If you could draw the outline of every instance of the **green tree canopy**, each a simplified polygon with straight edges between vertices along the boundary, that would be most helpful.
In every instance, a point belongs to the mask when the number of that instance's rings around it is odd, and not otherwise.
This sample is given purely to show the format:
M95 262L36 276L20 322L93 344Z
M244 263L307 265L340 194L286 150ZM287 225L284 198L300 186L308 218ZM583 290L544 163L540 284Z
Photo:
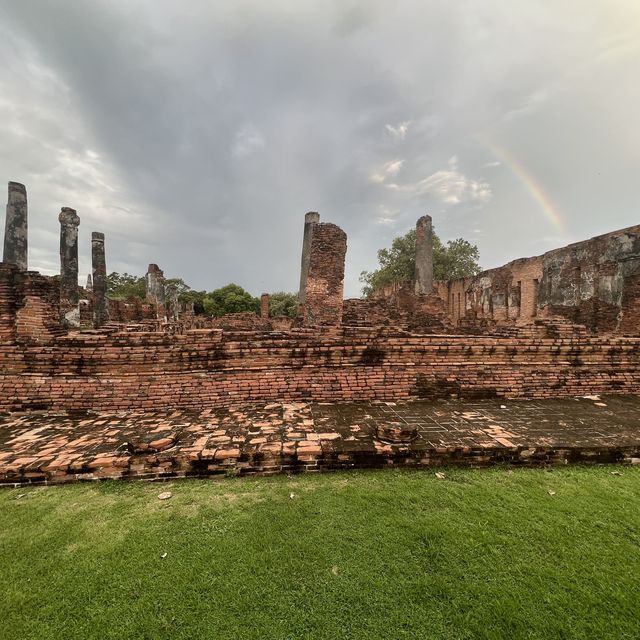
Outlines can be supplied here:
M297 317L299 303L297 294L282 292L278 292L270 294L270 308L269 310L270 316L287 316L293 318Z
M107 294L110 298L120 300L131 300L137 298L145 300L146 292L145 278L131 275L126 272L122 274L117 272L113 272L107 275Z
M260 308L260 301L238 285L232 283L208 293L204 296L203 301L204 310L207 315L216 316L221 316L229 313L248 312L258 313Z
M360 280L364 285L361 291L367 296L377 289L391 284L409 282L413 281L415 270L415 230L411 230L404 235L397 237L393 240L390 248L383 248L378 251L379 268L371 272L363 271L360 276ZM433 237L433 256L434 278L438 280L446 280L472 276L480 272L478 247L461 238L443 244L434 232Z

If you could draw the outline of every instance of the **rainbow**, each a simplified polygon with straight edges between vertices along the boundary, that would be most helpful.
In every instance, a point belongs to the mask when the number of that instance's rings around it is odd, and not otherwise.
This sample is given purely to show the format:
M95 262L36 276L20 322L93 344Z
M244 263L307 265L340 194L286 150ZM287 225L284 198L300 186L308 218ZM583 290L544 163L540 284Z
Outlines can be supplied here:
M533 200L538 203L542 212L547 219L554 227L564 240L568 239L570 235L568 230L556 207L549 196L537 180L510 151L484 136L478 137L485 146L509 168L520 181L529 193Z

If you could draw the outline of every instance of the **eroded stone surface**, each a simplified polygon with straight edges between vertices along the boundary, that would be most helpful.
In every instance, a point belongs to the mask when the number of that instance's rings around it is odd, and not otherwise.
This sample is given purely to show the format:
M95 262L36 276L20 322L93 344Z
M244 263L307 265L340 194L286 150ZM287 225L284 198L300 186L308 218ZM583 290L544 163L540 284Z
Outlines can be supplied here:
M427 295L432 293L433 289L433 237L432 220L430 216L426 215L419 218L416 225L416 246L415 269L415 293L418 295Z
M60 230L60 313L63 324L72 327L80 327L79 293L78 284L78 230L80 219L75 210L64 206L59 214Z
M94 323L95 327L100 327L108 321L109 317L107 302L107 277L105 251L105 238L103 233L97 232L92 232L92 264L93 286L93 303Z
M310 263L311 236L315 225L320 222L320 215L316 212L308 212L305 217L303 236L303 242L301 262L301 274L299 292L299 301L302 305L305 301L306 289Z
M6 207L5 230L3 252L3 262L17 266L19 270L24 271L28 270L28 214L26 189L24 185L16 182L8 182L8 199Z
M640 459L640 396L610 396L601 398L539 401L457 401L394 403L273 403L194 412L178 411L72 415L61 413L10 414L0 417L0 483L66 482L104 478L205 476L228 473L265 473L398 466L431 466L454 463L482 466L498 462L529 465L574 462L632 462ZM378 428L391 424L417 430L417 437L408 443L394 444L377 439Z

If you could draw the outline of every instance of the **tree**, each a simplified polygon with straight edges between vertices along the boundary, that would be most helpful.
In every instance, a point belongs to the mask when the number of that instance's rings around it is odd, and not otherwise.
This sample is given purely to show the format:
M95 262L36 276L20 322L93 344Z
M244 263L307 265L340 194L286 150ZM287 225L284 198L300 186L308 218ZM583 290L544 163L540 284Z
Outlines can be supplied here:
M186 295L192 291L190 286L185 283L182 278L169 278L164 281L165 286L165 290L168 289L175 290L177 293L180 301L183 301L182 296Z
M392 242L391 247L378 250L379 269L371 272L363 271L359 277L363 285L362 293L367 296L377 289L391 284L409 282L413 281L415 270L415 230L411 230L403 236L396 237ZM439 280L455 279L475 275L481 271L478 261L479 257L479 252L476 246L461 238L447 242L445 246L434 232L433 237L433 257L434 279Z
M260 302L240 286L232 283L208 293L204 296L203 301L204 310L207 315L220 316L231 313L246 312L250 312L259 313Z
M277 292L270 295L270 316L287 316L293 318L297 317L299 303L297 294L282 292Z
M144 300L146 296L146 289L145 278L135 276L125 273L121 274L117 272L113 272L107 275L107 294L110 298L120 300L131 300L137 298Z
M185 291L178 294L178 298L181 303L193 303L193 310L195 315L201 315L205 314L204 300L207 294L207 291L197 291L189 289L188 291Z

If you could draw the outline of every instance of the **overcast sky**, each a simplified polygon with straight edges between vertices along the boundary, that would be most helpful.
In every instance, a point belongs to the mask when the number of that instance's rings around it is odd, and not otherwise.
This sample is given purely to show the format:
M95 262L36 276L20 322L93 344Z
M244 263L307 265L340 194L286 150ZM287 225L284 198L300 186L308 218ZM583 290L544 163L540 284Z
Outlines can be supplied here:
M30 208L30 268L47 273L58 272L59 207L75 207L80 217L81 283L90 269L90 232L105 232L108 269L143 275L149 262L157 262L169 277L181 277L195 289L212 289L233 281L253 292L297 289L304 213L319 210L322 221L338 223L348 235L345 295L360 295L359 272L376 266L376 250L413 226L418 216L429 213L442 240L464 237L478 245L485 269L640 221L640 0L316 0L214 0L0 0L0 180L26 183Z

